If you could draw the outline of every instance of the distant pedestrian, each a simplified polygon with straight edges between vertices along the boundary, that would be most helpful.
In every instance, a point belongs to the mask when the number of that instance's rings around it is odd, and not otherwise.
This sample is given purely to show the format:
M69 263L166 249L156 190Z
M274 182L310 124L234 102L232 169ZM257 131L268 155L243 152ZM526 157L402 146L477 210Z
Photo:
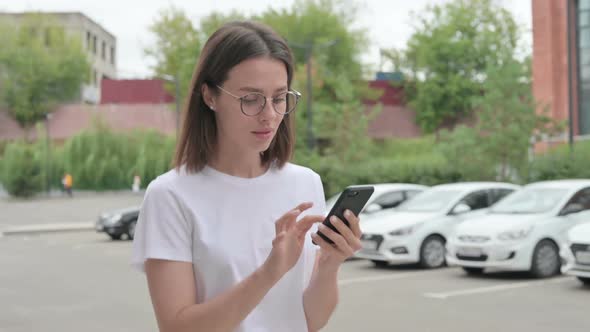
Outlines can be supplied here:
M140 191L141 183L141 179L139 175L137 174L136 173L133 179L132 190L134 193L138 193Z
M72 190L73 184L73 179L72 175L66 172L62 180L62 183L64 191L71 197L73 196Z

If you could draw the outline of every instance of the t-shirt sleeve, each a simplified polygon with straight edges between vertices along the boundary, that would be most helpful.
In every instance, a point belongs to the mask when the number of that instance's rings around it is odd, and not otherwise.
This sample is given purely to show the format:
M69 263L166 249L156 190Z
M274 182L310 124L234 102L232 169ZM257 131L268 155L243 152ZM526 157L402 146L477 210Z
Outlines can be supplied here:
M304 282L305 287L309 285L314 267L316 255L320 247L313 244L311 236L312 233L316 233L318 229L319 223L315 223L308 232L306 239L306 246ZM326 215L326 205L323 187L320 176L316 173L313 173L313 201L314 205L311 209L310 214L317 215Z
M192 227L183 213L182 206L177 197L160 179L155 179L147 188L139 214L133 244L132 265L143 273L145 261L150 258L186 262L192 262Z

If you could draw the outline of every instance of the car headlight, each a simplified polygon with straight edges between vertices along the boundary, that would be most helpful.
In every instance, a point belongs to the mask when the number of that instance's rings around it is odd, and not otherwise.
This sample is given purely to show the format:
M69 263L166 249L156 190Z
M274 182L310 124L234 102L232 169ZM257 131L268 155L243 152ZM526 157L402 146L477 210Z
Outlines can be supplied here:
M415 225L409 226L395 230L389 233L388 234L392 236L404 236L412 234L415 230L419 228L422 224L417 224Z
M120 214L116 214L110 217L106 220L105 224L111 225L115 225L117 223L122 219L122 215Z
M498 239L504 241L511 241L523 239L527 237L531 232L533 229L532 225L531 227L523 229L508 231L501 233L498 235Z

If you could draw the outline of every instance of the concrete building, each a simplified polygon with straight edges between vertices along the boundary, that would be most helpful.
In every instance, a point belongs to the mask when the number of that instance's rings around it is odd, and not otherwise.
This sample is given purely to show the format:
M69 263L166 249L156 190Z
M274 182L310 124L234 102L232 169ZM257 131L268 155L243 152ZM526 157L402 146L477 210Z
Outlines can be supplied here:
M10 24L17 24L23 20L27 14L40 14L48 17L50 22L55 22L63 27L65 32L69 35L79 39L87 53L91 68L89 75L89 81L81 87L81 101L94 104L99 103L101 82L102 78L115 79L117 75L116 57L117 55L117 44L116 37L99 24L80 12L53 12L31 13L27 12L21 13L4 13L0 12L0 21L8 22Z
M568 141L571 135L573 140L590 139L590 0L532 0L533 44L533 93L537 100L547 106L553 118L567 121L571 118L571 128L558 140L562 143Z

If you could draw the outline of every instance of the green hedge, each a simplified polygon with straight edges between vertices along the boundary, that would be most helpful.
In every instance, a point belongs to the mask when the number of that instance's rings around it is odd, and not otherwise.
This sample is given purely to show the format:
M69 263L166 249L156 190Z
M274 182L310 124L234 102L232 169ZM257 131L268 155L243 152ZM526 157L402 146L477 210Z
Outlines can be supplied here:
M59 188L64 171L70 172L74 179L74 189L101 190L111 190L130 189L134 173L141 175L143 188L157 176L169 170L174 151L175 139L171 137L164 137L155 132L116 133L98 125L96 129L79 134L60 147L53 146L51 150L50 179L53 188ZM305 149L298 149L293 162L312 168L321 175L327 198L349 185L395 182L413 183L431 185L477 179L468 176L461 165L448 161L435 147L434 141L430 136L416 140L401 140L376 143L371 147L371 158L365 161L345 162L333 156L321 156L307 153ZM0 180L10 194L20 196L30 196L45 189L47 164L45 141L32 144L20 142L6 144L4 154L0 160ZM529 164L527 177L522 182L567 178L590 178L590 142L577 142L574 154L570 155L567 146L559 148L545 155L539 156Z
M528 182L558 179L575 178L590 178L590 141L575 142L573 151L570 152L569 147L565 145L555 149L544 155L538 156L530 163L528 178Z
M37 145L33 145L22 142L14 142L6 146L0 165L0 179L5 190L12 196L24 197L28 197L32 196L43 189L43 182L44 174L41 168L43 155L40 151Z
M373 158L364 162L357 162L353 164L349 164L339 161L335 157L303 156L296 158L295 162L311 168L321 176L327 198L339 192L347 186L354 185L384 183L412 183L428 185L462 181L462 175L451 165L439 156L434 156L418 156L410 158Z
M169 170L174 150L175 139L163 136L155 132L115 133L106 128L100 128L96 130L85 132L74 137L66 143L58 154L60 159L56 162L61 173L70 172L74 179L74 188L78 189L101 190L131 189L132 180L135 173L141 176L143 187L158 175Z

